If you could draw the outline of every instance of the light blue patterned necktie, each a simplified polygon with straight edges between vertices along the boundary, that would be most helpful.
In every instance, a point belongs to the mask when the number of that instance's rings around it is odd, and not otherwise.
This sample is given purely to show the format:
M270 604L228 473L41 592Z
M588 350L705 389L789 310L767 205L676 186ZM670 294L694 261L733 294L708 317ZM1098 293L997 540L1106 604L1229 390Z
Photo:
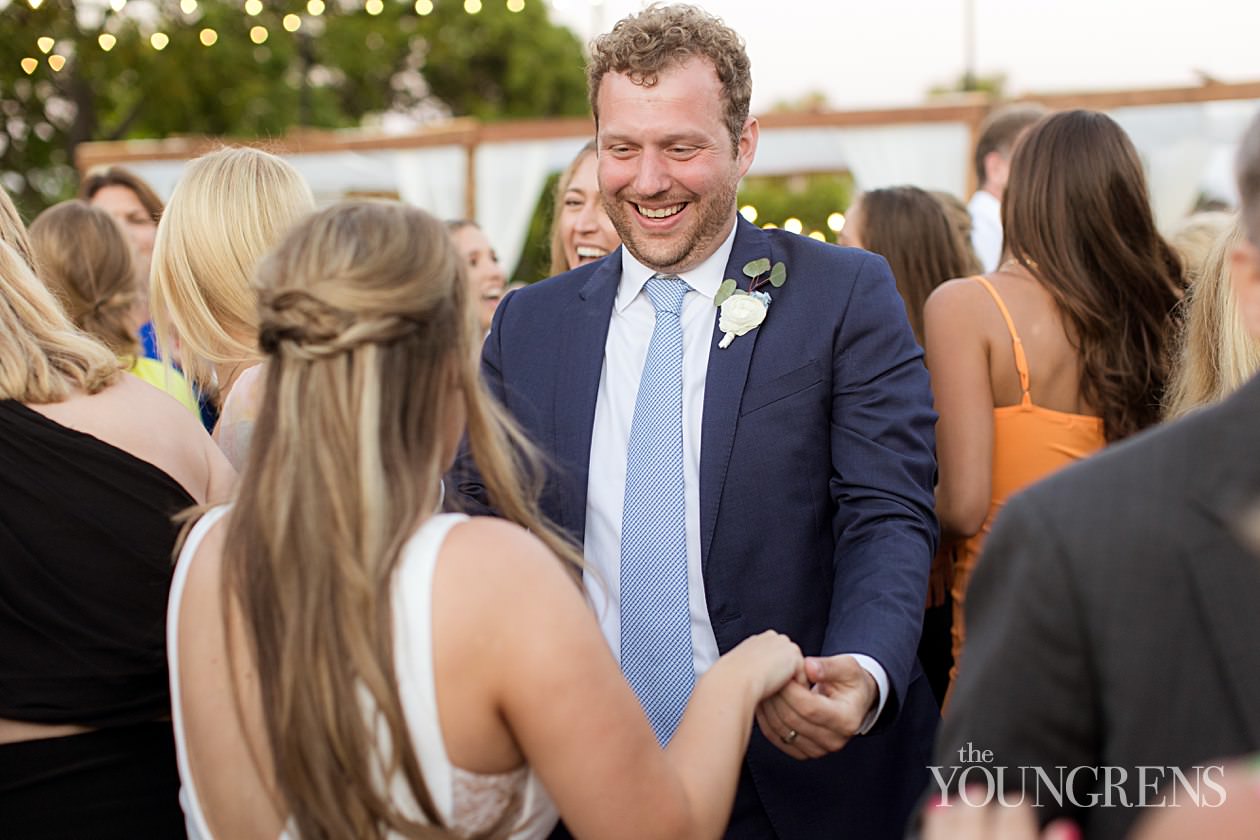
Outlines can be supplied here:
M689 288L679 277L655 274L644 287L656 310L656 319L638 389L629 440L621 541L620 594L621 665L625 676L639 698L662 747L669 742L684 712L695 681L689 614L682 404L683 337L680 317L682 302Z

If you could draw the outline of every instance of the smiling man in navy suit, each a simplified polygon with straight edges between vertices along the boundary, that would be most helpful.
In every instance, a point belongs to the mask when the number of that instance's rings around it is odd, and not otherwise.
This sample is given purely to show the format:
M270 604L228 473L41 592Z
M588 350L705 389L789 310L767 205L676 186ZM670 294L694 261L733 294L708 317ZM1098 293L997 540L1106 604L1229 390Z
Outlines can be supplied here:
M756 153L759 124L747 114L752 83L740 36L698 8L657 6L622 21L595 42L588 74L597 130L598 168L602 200L625 246L600 261L518 291L501 303L483 351L488 384L553 463L543 503L549 516L584 543L590 590L606 636L663 744L668 742L695 677L741 640L768 627L789 634L810 657L800 679L760 708L728 834L738 838L900 837L912 804L925 786L937 711L915 661L929 565L935 548L933 416L928 378L888 267L880 257L777 231L763 231L737 217L736 192Z

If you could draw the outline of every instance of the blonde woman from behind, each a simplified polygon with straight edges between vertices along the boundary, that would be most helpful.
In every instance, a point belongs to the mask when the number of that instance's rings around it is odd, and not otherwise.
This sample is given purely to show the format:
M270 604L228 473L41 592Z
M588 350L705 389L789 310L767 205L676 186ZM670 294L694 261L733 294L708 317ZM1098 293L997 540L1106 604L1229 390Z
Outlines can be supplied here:
M701 678L676 736L662 752L638 702L624 680L581 593L578 551L542 519L517 467L531 450L491 401L480 382L475 349L480 339L459 255L443 224L417 209L386 203L348 203L327 208L300 224L259 268L266 386L243 485L234 505L205 514L181 550L168 615L169 659L189 833L195 838L447 836L546 837L560 812L577 835L607 838L719 837L727 822L756 704L804 669L798 647L774 632L762 633L734 649ZM441 482L466 431L469 449L505 521L439 513Z
M1197 408L1217 402L1237 390L1260 369L1260 342L1248 332L1244 324L1230 276L1230 254L1242 241L1242 228L1235 219L1208 251L1198 276L1189 287L1183 301L1184 319L1165 401L1165 419L1177 419Z
M189 378L204 393L215 394L220 416L212 434L237 469L244 465L258 402L259 365L257 295L250 280L261 257L299 220L315 207L309 185L291 165L271 154L253 148L224 148L189 163L160 221L154 246L150 306L163 352L170 355L178 336L180 361Z

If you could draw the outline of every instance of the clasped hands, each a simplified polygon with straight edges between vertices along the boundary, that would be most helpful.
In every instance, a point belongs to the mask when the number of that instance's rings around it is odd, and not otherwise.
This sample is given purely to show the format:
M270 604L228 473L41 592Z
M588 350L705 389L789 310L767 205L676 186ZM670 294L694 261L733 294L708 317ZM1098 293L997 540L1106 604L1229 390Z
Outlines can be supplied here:
M807 657L795 676L776 694L763 701L757 708L756 720L764 736L784 753L799 760L818 758L841 749L859 730L878 700L878 688L874 677L849 654L825 657Z

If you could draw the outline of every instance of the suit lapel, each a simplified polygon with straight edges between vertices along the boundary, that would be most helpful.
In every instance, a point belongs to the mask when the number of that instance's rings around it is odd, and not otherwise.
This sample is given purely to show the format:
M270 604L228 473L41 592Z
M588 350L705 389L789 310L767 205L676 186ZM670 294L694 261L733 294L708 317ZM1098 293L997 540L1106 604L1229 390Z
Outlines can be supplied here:
M603 260L567 307L561 320L563 335L560 358L554 361L558 370L554 395L555 451L560 465L568 471L570 480L564 498L564 520L561 524L581 541L584 537L589 464L594 417L612 308L619 283L621 262L619 249Z
M718 314L715 310L712 342L710 352L704 393L699 474L699 495L702 567L706 575L721 497L733 444L740 405L753 353L762 326L735 339L726 349L717 347L723 335L718 326ZM747 289L749 279L741 271L746 262L761 258L774 258L768 236L758 228L737 216L737 230L724 278L735 279L740 289ZM768 325L773 318L773 302L765 320ZM777 295L776 289L766 289Z

